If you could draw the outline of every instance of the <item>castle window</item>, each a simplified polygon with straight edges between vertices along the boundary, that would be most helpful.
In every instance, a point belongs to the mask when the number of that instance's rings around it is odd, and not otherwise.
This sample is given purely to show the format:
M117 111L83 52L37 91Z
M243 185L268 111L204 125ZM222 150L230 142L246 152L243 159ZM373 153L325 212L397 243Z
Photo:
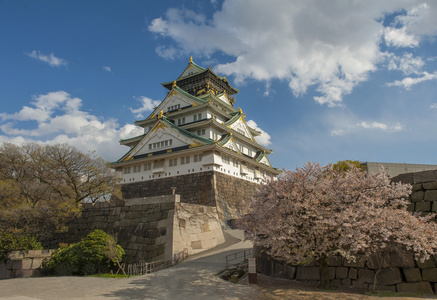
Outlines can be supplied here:
M197 130L197 135L202 136L200 135L205 135L205 131L206 133L205 129L200 129L202 130Z
M168 107L168 111L172 111L175 110L180 109L180 104L176 104L178 105L173 105Z
M228 164L230 164L230 158L228 156L224 155L222 155L221 159L222 157L222 162Z
M190 162L190 156L185 156L187 157L181 157L181 165L185 164L189 164Z
M130 174L131 170L131 168L129 167L125 167L123 170L123 174Z
M162 148L167 147L172 145L172 140L167 140L163 141L150 144L149 145L149 150L160 148Z
M177 120L178 125L182 125L185 124L185 117L181 118Z
M194 155L193 160L194 158L194 162L201 162L202 160L202 154L197 154L199 155Z
M196 114L194 115L193 120L193 121L197 121L201 120L201 113L197 114L196 116Z
M170 167L175 166L177 166L177 158L173 158L175 159L169 159L169 165Z
M144 171L148 171L151 170L152 164L153 163L147 163L145 164L144 165Z

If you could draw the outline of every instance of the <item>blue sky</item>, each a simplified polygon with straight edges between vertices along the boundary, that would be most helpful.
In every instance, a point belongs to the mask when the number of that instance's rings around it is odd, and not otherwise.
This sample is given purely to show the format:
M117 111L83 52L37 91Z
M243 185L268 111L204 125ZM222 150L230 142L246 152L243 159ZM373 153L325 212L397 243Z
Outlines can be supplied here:
M95 151L108 161L115 161L127 151L118 141L142 133L133 124L134 120L146 117L156 103L165 97L166 91L160 83L175 80L186 67L191 55L196 63L204 67L210 66L218 74L226 77L240 92L236 97L236 105L241 107L251 125L264 130L259 141L273 150L270 160L276 168L295 169L307 161L326 163L345 159L387 162L437 164L437 18L437 1L320 1L258 0L190 1L42 1L0 0L0 141L20 144L31 141L46 143L71 143L83 151Z

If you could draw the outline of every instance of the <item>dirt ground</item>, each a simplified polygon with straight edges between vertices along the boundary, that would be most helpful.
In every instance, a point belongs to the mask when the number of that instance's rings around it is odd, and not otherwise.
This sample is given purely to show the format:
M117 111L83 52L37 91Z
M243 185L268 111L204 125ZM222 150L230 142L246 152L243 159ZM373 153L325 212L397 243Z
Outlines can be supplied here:
M259 292L256 299L267 300L285 299L308 300L382 300L380 299L399 300L437 299L437 295L411 297L407 296L393 296L395 293L391 293L389 297L382 297L365 294L367 291L345 287L338 288L328 291L319 290L316 283L308 282L300 282L291 280L269 277L264 275L258 274L258 281L257 285ZM247 277L245 278L239 283L245 285L249 285Z

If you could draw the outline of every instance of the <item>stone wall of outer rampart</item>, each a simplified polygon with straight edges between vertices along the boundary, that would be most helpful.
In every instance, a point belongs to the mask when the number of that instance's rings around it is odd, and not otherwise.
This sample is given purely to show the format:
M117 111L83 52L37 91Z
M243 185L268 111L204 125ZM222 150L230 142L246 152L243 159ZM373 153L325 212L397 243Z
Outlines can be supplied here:
M126 253L122 261L128 263L143 261L171 260L173 255L186 249L191 254L206 250L224 242L224 238L217 215L217 209L212 207L179 202L179 195L165 195L167 196L135 198L117 202L89 204L84 205L81 217L70 223L68 232L56 235L53 239L44 241L45 248L57 248L59 243L74 243L79 241L95 229L100 229L116 237L117 241L124 249ZM173 243L174 238L180 241L190 241L190 244Z
M190 174L173 177L157 178L157 179L126 184L122 184L122 192L125 199L158 196L172 194L172 187L176 188L175 192L180 195L181 202L204 205L214 206L216 205L213 193L213 171L206 171L208 172Z
M96 229L100 229L111 235L115 236L118 242L124 249L126 253L123 262L130 263L141 261L147 261L167 259L171 259L173 254L171 244L175 206L179 199L179 195L168 195L160 197L136 198L123 201L104 203L88 204L84 204L81 217L68 224L70 230L66 233L58 234L52 239L43 243L45 248L57 248L59 243L74 243L78 242L88 234Z
M424 262L416 261L411 254L399 250L395 252L386 253L378 257L374 256L367 259L363 257L358 258L356 262L350 262L339 256L331 258L329 262L329 272L332 286L349 286L372 290L376 280L376 289L386 291L430 294L437 293L437 255ZM409 210L425 213L437 212L437 170L403 174L393 177L391 182L400 182L412 184L413 188ZM273 276L297 280L316 281L320 279L318 265L313 262L302 266L286 264L273 260L257 248L254 252L257 259L258 272Z
M413 293L432 294L437 291L437 256L423 263L414 260L413 255L396 252L385 253L384 258L380 260L374 257L367 259L360 257L354 262L349 262L340 256L332 257L329 261L329 274L332 287L349 286L356 288L372 290L375 282L375 274L376 276L376 290L395 292L404 292ZM301 266L283 263L272 259L264 254L258 253L257 260L257 269L259 273L265 274L271 276L289 279L305 281L320 281L319 269L318 265L313 262Z
M36 277L41 275L41 266L44 260L49 259L54 250L24 250L22 251L13 251L8 254L7 261L5 264L0 264L0 279L19 278Z
M392 178L392 182L399 182L411 184L413 188L413 190L410 198L411 202L409 209L411 211L415 211L422 212L426 213L437 212L437 170L430 170L432 171L427 171L412 173L401 174L397 176Z

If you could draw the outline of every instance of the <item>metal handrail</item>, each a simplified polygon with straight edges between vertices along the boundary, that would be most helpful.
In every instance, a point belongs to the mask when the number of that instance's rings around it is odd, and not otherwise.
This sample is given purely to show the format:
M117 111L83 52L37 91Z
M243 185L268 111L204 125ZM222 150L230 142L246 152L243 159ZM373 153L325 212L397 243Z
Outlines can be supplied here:
M230 262L239 259L243 258L243 261L250 257L252 253L252 249L247 249L249 250L246 250L234 253L226 256L226 268L227 268L231 265ZM235 262L234 264L236 264Z

